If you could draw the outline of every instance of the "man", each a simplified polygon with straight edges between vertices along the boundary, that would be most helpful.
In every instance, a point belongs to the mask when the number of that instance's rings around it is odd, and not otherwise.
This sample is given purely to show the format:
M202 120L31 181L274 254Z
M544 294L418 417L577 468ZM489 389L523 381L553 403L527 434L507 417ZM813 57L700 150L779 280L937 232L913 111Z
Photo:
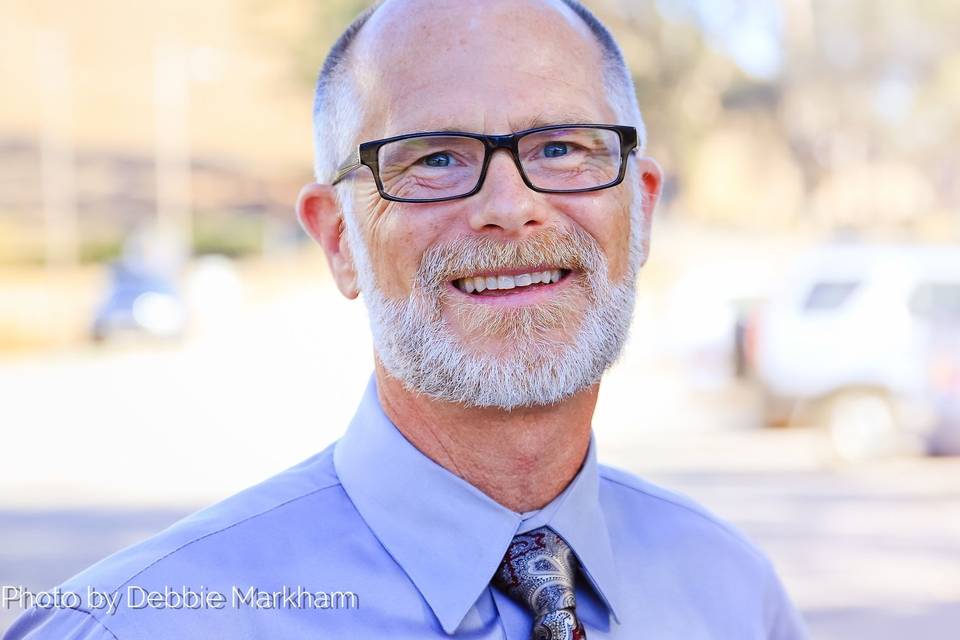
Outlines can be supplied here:
M601 376L621 351L632 312L635 279L647 256L650 222L661 184L660 168L643 154L645 135L629 75L618 48L602 25L575 0L389 0L359 18L337 42L320 75L315 108L317 183L303 188L297 208L301 224L325 249L336 284L349 299L362 293L369 310L375 349L375 373L354 419L341 441L304 463L82 573L63 588L123 597L113 611L86 602L77 607L37 608L14 625L9 638L508 638L791 639L804 637L801 623L767 558L734 530L691 502L626 474L598 465L590 428ZM167 589L226 594L227 606L170 606ZM330 592L355 593L357 607L330 606ZM267 606L254 606L251 587ZM284 598L287 589L309 594Z

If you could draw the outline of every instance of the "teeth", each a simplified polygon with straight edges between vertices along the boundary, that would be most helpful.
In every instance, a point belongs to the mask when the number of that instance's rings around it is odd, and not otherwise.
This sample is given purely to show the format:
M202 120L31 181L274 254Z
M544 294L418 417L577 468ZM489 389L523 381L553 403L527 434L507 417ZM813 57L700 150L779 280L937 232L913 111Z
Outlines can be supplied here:
M483 276L467 277L456 280L454 284L462 291L467 293L480 292L487 290L507 290L519 287L524 287L540 283L548 284L558 282L561 277L561 270L547 270L549 271L527 273L514 276Z

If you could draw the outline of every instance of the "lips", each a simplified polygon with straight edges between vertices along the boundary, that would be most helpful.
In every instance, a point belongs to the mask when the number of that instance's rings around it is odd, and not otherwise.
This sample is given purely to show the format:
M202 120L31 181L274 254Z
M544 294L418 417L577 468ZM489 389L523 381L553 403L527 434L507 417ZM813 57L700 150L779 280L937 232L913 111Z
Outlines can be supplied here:
M566 269L546 269L509 274L503 273L481 274L466 276L454 280L453 285L464 293L478 295L487 292L498 292L517 289L555 284L570 272Z

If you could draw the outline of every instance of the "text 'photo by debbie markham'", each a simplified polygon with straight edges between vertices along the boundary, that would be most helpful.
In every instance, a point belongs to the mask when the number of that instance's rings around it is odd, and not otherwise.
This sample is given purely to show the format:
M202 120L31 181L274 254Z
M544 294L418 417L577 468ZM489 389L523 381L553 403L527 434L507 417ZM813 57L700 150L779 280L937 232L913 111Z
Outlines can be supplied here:
M960 622L960 193L960 8L951 0L918 3L863 0L291 0L206 3L101 0L73 5L37 0L0 9L1 71L11 91L0 121L0 339L0 630L3 640L62 640L378 638L748 640L954 638Z

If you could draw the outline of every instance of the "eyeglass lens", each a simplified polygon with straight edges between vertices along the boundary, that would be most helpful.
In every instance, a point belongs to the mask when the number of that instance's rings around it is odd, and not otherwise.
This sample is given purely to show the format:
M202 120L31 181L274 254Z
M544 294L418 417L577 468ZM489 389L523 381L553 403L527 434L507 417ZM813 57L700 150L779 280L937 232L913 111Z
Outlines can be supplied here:
M480 180L486 148L482 141L467 137L452 135L412 137L386 144L380 148L378 159L383 190L390 196L411 199L447 198L465 194L474 190ZM533 132L520 138L518 145L520 164L529 182L538 189L572 191L603 186L615 181L619 174L621 159L619 134L615 131L584 126Z

